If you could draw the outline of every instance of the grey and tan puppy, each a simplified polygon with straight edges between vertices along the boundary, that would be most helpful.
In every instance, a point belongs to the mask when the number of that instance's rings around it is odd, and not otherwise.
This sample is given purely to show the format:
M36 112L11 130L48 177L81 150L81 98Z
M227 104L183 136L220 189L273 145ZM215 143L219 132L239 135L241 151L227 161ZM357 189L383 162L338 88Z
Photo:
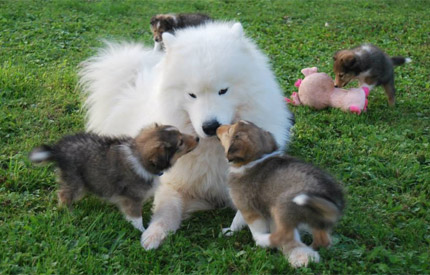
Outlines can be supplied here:
M294 267L305 266L311 261L319 262L319 255L313 248L326 247L331 244L330 231L341 216L344 206L344 199L342 190L333 177L312 165L299 160L278 151L276 143L272 135L268 132L247 121L240 121L232 125L222 125L217 130L217 135L225 150L227 158L230 164L229 183L230 193L234 204L239 210L250 229L257 244L264 247L276 247L282 249L287 256L289 261ZM313 236L312 248L302 243L296 227L303 224L307 225L311 229ZM269 234L271 222L275 228Z
M369 44L365 44L348 50L343 50L336 52L333 58L334 59L334 63L333 67L335 75L335 86L341 88L348 84L352 79L358 79L361 87L365 86L371 89L376 86L382 85L388 98L388 102L390 106L394 106L395 102L394 69L394 67L405 63L409 63L411 59L400 56L396 57L391 57L389 56L376 46Z
M155 50L163 50L162 37L162 33L167 32L174 34L175 30L182 29L188 27L200 25L212 20L209 16L204 14L198 13L181 13L177 14L159 14L152 17L150 21L150 25L153 36L155 43Z
M55 162L59 169L59 185L58 196L60 204L70 207L73 202L82 198L86 191L117 205L128 221L132 223L134 227L142 231L146 230L142 222L142 205L145 200L152 195L157 184L159 175L172 166L178 158L194 149L198 143L199 139L190 135L180 133L175 127L166 125L160 126L156 124L142 130L136 138L126 137L114 138L87 133L83 133L64 137L53 146L43 145L34 149L29 156L30 160L36 163L47 162Z

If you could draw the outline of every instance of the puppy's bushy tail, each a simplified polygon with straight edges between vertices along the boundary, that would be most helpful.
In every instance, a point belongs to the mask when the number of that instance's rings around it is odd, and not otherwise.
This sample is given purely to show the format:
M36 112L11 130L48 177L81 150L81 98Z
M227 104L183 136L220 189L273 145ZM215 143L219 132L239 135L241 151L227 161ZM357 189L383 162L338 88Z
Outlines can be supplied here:
M406 58L401 56L394 56L396 57L391 57L391 61L392 60L394 66L397 66L402 65L406 63L410 63L412 60L410 58Z
M29 155L29 159L34 163L40 163L50 161L54 161L54 155L53 148L50 146L46 145L42 145L40 146L35 148L31 151Z
M338 220L342 213L341 209L336 205L332 202L324 198L312 195L302 193L294 197L293 200L294 203L300 206L311 208L313 211L317 213L320 218L326 223L330 224L334 224Z

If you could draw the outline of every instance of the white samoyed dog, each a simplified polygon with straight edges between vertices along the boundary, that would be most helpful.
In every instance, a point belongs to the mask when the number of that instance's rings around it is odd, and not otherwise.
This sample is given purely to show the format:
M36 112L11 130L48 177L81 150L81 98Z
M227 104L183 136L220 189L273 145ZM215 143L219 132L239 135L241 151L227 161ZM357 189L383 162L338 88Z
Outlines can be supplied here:
M181 222L188 214L193 212L231 204L227 188L226 180L228 165L223 149L215 134L217 127L223 124L230 124L242 119L250 121L272 133L281 149L288 143L292 117L283 99L282 92L277 82L266 57L244 33L240 23L212 22L196 27L192 27L177 31L175 36L168 33L163 34L166 52L154 51L139 44L109 44L95 56L82 63L80 74L80 83L87 95L85 105L87 109L87 130L98 134L135 136L141 128L156 122L175 126L182 132L197 135L201 138L199 146L193 151L178 160L174 167L162 176L160 185L155 193L152 219L146 231L142 234L141 243L145 249L156 249L169 233L177 231ZM244 224L239 212L229 230L239 230Z

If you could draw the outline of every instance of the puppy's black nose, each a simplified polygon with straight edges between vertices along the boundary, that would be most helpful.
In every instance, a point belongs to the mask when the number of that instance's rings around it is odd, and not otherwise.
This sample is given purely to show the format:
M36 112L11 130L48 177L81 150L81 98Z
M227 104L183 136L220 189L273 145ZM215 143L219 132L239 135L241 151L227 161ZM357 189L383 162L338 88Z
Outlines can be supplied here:
M156 37L153 39L157 42L160 42L161 40L161 38L160 37Z
M333 86L336 88L338 88L338 85Z
M196 137L195 141L196 139L196 142L199 142L200 138L198 137Z
M217 129L220 125L218 121L216 120L212 120L204 123L203 124L202 128L205 134L209 135L207 136L212 136L216 134L216 131Z

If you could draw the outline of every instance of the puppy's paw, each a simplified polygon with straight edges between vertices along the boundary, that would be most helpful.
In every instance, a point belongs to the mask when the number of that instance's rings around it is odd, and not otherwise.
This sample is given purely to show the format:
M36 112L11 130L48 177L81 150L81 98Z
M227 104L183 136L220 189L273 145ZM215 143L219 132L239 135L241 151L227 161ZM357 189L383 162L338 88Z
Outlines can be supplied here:
M143 222L141 217L137 218L126 216L126 220L130 222L133 226L134 227L140 231L143 232L145 231L145 227L143 226Z
M314 262L317 263L320 261L320 257L318 253L309 247L305 246L301 246L303 247L298 247L292 250L289 254L288 260L293 267L295 268L302 267L306 267L310 262Z
M135 228L137 229L141 232L144 233L145 231L145 230L144 226L140 226Z
M230 227L226 228L223 228L222 231L223 235L230 237L230 235L231 237L234 233L233 229L232 231Z
M141 239L141 243L142 247L146 250L157 249L165 238L166 238L167 234L166 230L161 225L157 224L151 224L146 231L142 234Z
M257 234L259 235L255 235L254 238L255 241L257 246L264 247L262 248L270 247L270 234Z

